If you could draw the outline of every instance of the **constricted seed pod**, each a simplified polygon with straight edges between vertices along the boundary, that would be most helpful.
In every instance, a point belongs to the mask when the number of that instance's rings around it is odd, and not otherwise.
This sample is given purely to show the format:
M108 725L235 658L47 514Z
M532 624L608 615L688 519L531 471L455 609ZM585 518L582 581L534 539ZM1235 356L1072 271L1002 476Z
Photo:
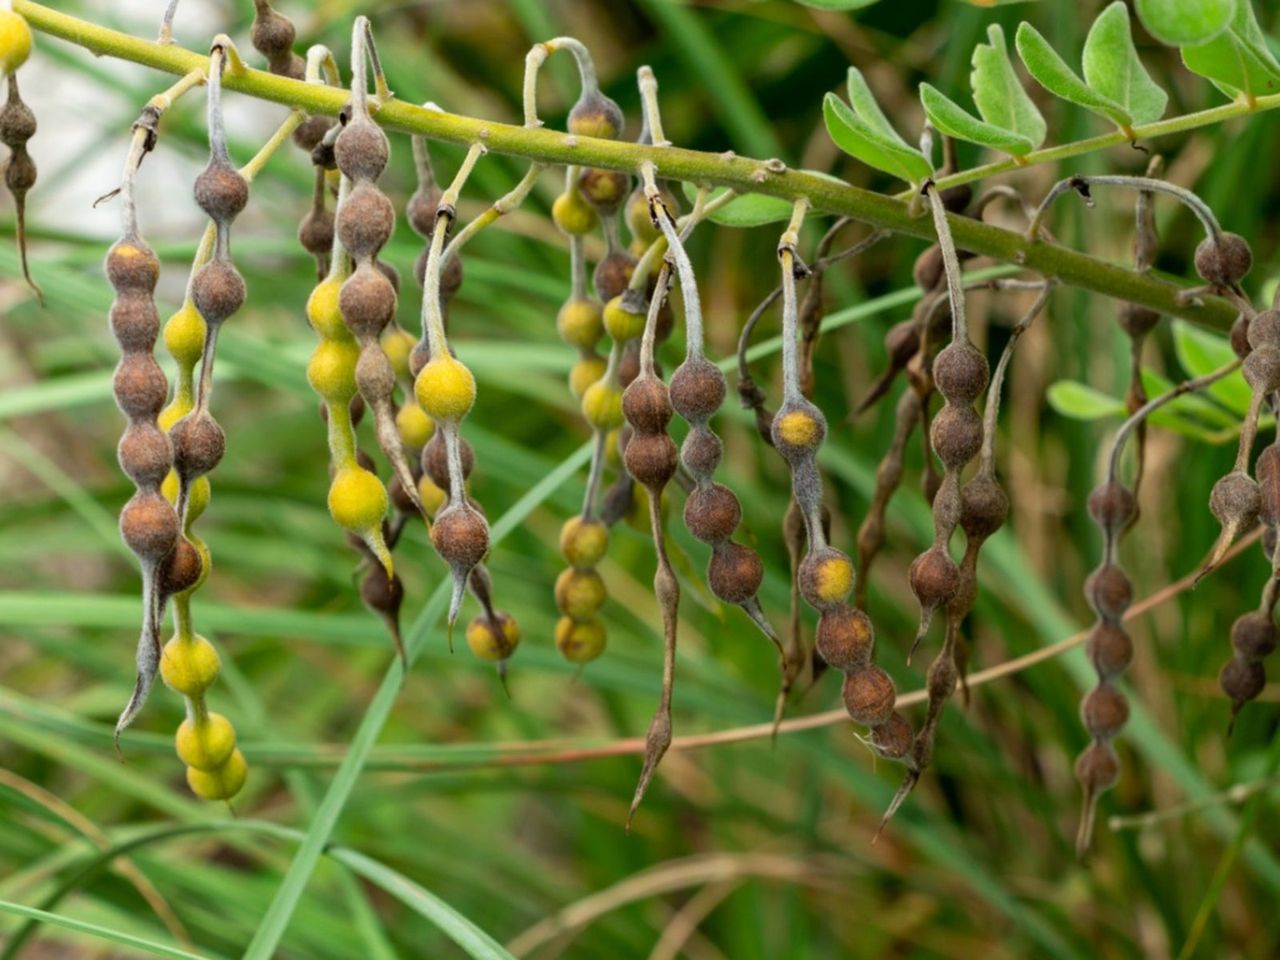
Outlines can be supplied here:
M249 200L249 185L245 178L225 160L213 159L197 177L194 186L194 197L199 207L215 222L228 223L241 213Z
M192 299L197 309L209 325L222 322L240 309L246 297L246 287L242 275L228 260L214 259L200 269L192 280Z
M521 641L521 630L516 620L510 614L503 611L495 611L492 620L485 614L478 615L468 624L465 634L468 645L474 655L484 660L503 661L510 658Z
M970 405L948 402L935 417L930 429L930 440L939 459L948 470L959 471L981 451L983 436L982 416Z
M1271 615L1262 611L1252 611L1237 618L1231 629L1231 639L1236 656L1242 660L1250 662L1259 662L1276 650L1277 643L1277 630Z
M394 226L394 208L389 198L370 181L361 181L356 184L338 209L336 220L338 238L344 249L357 261L375 257L391 237Z
M1100 678L1108 679L1126 671L1132 663L1134 651L1132 640L1120 624L1100 620L1094 626L1086 642L1086 652Z
M851 592L854 584L854 573L852 563L846 555L833 548L828 547L809 551L799 567L797 580L801 594L807 602L817 610L824 612L842 605Z
M989 365L985 356L968 341L954 341L941 351L934 360L932 372L937 389L949 403L958 405L971 404L985 391L989 381Z
M874 728L889 721L894 712L896 690L893 681L883 669L873 664L867 664L846 673L842 689L842 696L847 713L857 723Z
M143 561L158 563L173 550L179 534L179 525L177 516L169 502L158 492L140 490L127 502L120 515L120 527L122 538L131 551Z
M382 130L367 117L356 112L335 139L334 154L339 169L353 181L376 181L385 168L389 159L389 142ZM359 257L352 248L346 247L353 255Z
M723 602L742 605L753 599L758 591L764 575L763 563L758 554L749 548L726 539L715 544L708 566L707 575L708 583L714 595Z
M671 405L687 421L703 421L714 415L723 403L727 390L724 374L717 366L702 356L689 358L676 369L671 378L670 391Z
M471 570L484 559L489 547L489 532L487 523L475 508L464 504L450 505L439 514L431 528L430 536L433 545L442 558L453 567Z
M686 526L695 537L707 544L731 538L741 519L742 511L738 498L730 489L722 484L712 482L695 487L690 493L686 501L684 516Z
M866 613L856 608L841 606L822 613L819 619L815 644L816 651L829 666L846 673L857 670L869 663L873 652L875 638L873 626Z
M1101 617L1112 622L1118 622L1132 601L1132 585L1128 577L1119 566L1108 563L1099 567L1089 576L1085 586L1085 594L1096 613Z
M573 663L584 664L596 659L603 652L606 642L606 632L603 623L598 619L593 618L586 621L576 621L568 617L561 617L555 626L555 641L557 649L564 658Z
M892 760L902 760L910 753L914 742L914 734L909 721L899 713L895 712L886 721L870 729L870 745L873 751L882 758Z
M1136 503L1132 490L1115 480L1109 480L1096 487L1089 495L1087 504L1089 513L1094 522L1106 533L1114 535L1124 529L1132 519L1136 511Z
M622 133L624 119L621 109L617 103L597 90L585 90L571 109L567 119L567 125L569 132L576 136L592 137L603 139L617 139Z
M633 435L623 454L626 470L639 484L649 487L665 485L675 473L678 465L678 452L674 441L665 433ZM637 380L628 391L645 381Z
M1217 244L1212 237L1207 237L1197 246L1194 258L1197 272L1208 283L1225 288L1234 286L1248 273L1252 265L1252 253L1248 243L1240 235L1229 232L1221 232Z
M1107 683L1100 683L1087 694L1081 703L1081 718L1087 730L1096 738L1105 739L1113 737L1123 728L1129 717L1129 707L1126 699L1116 688Z

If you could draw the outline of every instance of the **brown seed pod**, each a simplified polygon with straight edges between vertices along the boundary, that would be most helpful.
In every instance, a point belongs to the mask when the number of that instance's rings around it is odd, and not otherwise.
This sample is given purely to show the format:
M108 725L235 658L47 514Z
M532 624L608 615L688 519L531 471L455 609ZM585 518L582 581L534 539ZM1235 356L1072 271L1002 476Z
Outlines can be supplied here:
M434 185L429 187L419 186L407 201L405 209L406 218L411 228L421 237L429 238L433 232L442 192Z
M264 2L257 2L254 20L252 24L250 37L252 45L271 62L290 55L296 36L296 30L291 20L280 14Z
M903 760L912 749L914 737L911 725L901 714L893 712L888 720L872 728L870 735L870 746L880 757L891 760Z
M169 434L174 453L174 466L180 477L188 480L204 475L215 469L225 453L225 435L219 424L206 412L201 411L185 417L172 427Z
M329 116L310 116L295 129L292 139L299 148L312 154L322 142L334 122Z
M1160 313L1146 306L1125 301L1121 306L1118 316L1118 322L1124 332L1132 339L1140 339L1148 335L1158 324L1161 317Z
M1259 661L1248 661L1233 656L1222 668L1219 675L1219 686L1233 703L1233 714L1237 712L1243 704L1256 698L1265 687L1266 681L1264 668Z
M647 434L636 433L630 440L623 455L626 469L636 482L646 487L659 488L665 485L675 473L677 468L678 454L674 441L665 433ZM644 382L638 379L636 383Z
M707 544L731 538L741 519L742 511L738 498L729 488L721 484L712 482L698 485L690 493L685 503L684 518L686 526L695 537Z
M936 415L930 429L930 438L935 452L945 468L955 471L960 470L980 453L983 439L983 427L982 418L972 406L947 402Z
M1010 507L1008 497L993 474L981 472L961 488L961 502L960 525L967 537L973 540L985 540L1001 528L1007 519Z
M192 281L192 299L201 316L210 324L220 323L240 309L246 297L245 281L239 272L228 260L214 259L199 270Z
M686 437L681 448L681 458L687 470L695 476L709 476L714 472L720 461L723 449L722 442L716 434L710 431L691 431Z
M108 252L105 263L106 274L113 289L120 293L137 291L148 295L154 292L160 274L160 262L152 249L144 242L136 237L125 237L115 243Z
M120 466L138 487L159 487L171 468L173 454L168 437L151 419L140 419L132 422L127 426L120 440L117 451Z
M1261 496L1257 483L1243 471L1232 471L1218 480L1212 489L1209 502L1210 511L1224 527L1234 526L1235 533L1251 528L1257 520L1261 507Z
M727 391L725 377L718 367L704 357L699 356L688 359L675 370L671 378L670 395L673 408L687 421L704 421L716 413L722 404Z
M157 491L140 490L127 502L120 515L120 527L122 538L131 551L145 562L157 563L173 550L179 534L179 522L172 505Z
M628 423L636 430L645 434L655 434L665 431L673 415L673 403L666 387L655 377L636 378L626 387L622 399L622 412Z
M609 253L598 262L593 274L593 283L597 297L603 303L607 303L615 297L620 295L626 290L638 260L625 250L616 250Z
M1132 601L1132 585L1128 577L1120 567L1113 564L1107 563L1095 570L1086 581L1085 594L1096 613L1103 619L1118 622Z
M1109 480L1097 486L1090 494L1087 502L1089 514L1096 524L1106 533L1113 535L1125 529L1136 512L1136 502L1132 492L1124 485L1116 480Z
M123 355L116 368L113 379L113 389L117 404L130 420L154 420L163 406L167 395L167 382L162 369L151 353L134 353Z
M1242 373L1244 378L1254 393L1268 394L1280 389L1280 347L1268 342L1259 342L1242 361ZM1251 321L1250 334L1252 334L1257 319Z
M359 588L361 599L366 606L375 612L390 618L398 618L405 594L402 580L397 574L388 579L385 569L381 564L370 564L367 571L361 580Z
M358 338L378 337L395 315L397 299L394 287L382 272L366 260L359 265L354 272L342 285L339 295L339 302L342 318L351 333Z
M726 603L744 604L754 598L762 582L764 573L762 561L754 550L726 539L718 542L714 545L707 571L708 584L716 597Z
M5 105L0 110L0 142L9 147L16 152L21 148L35 135L37 128L37 121L34 113L30 108L17 94L15 89L11 86Z
M391 237L394 227L394 208L390 200L371 181L358 181L337 210L336 224L339 241L356 261L374 258Z
M1218 287L1226 288L1234 286L1248 273L1252 265L1252 252L1246 240L1239 235L1231 232L1221 232L1218 243L1208 236L1197 245L1194 257L1197 272L1206 282Z
M1084 788L1087 796L1094 798L1112 787L1118 778L1118 760L1112 747L1106 742L1094 741L1078 757L1075 766L1075 775Z
M5 185L12 194L19 196L28 192L37 180L37 169L33 160L28 153L23 150L11 154L4 164Z
M1275 347L1280 345L1280 310L1268 309L1258 313L1247 322L1246 335L1249 346L1255 348L1265 345Z
M327 207L310 210L300 224L298 235L300 243L308 253L318 257L327 257L332 250L335 230L335 216Z
M846 674L842 689L842 696L847 713L855 722L870 727L875 727L888 722L893 715L896 701L896 690L893 681L883 669L873 664L867 664Z
M630 186L630 178L624 172L600 168L587 167L582 170L578 180L578 188L583 197L603 216L609 216L616 212L626 197Z
M464 504L451 504L443 509L432 526L430 536L433 545L442 558L452 566L470 570L480 563L489 548L489 533L487 524L481 515L474 507Z
M1234 322L1230 331L1230 344L1237 357L1241 359L1247 356L1251 349L1248 339L1249 319L1241 313Z
M923 291L928 292L936 289L942 284L944 276L944 266L941 250L936 244L928 247L918 255L913 267L913 278L918 287Z
M871 661L875 638L873 625L865 612L848 606L841 606L825 612L819 618L815 643L816 651L828 665L846 673L859 669Z
M1096 738L1106 739L1115 736L1123 727L1128 720L1129 710L1127 700L1116 688L1108 683L1101 683L1093 688L1084 698L1081 705L1081 718L1087 730Z
M942 350L934 360L932 371L937 389L950 404L972 404L985 390L989 381L989 365L985 356L967 341L955 341Z
M229 223L246 207L249 196L249 185L245 178L225 160L212 159L196 179L194 186L195 201L214 222Z
M959 590L961 577L959 569L945 549L936 545L915 557L909 569L909 582L913 593L923 610L932 611L950 602Z
M338 135L334 144L334 154L339 169L353 181L376 181L385 168L389 158L389 143L383 131L367 117L356 113ZM353 256L360 257L349 246Z
M1134 650L1132 640L1120 624L1101 621L1095 624L1086 641L1086 652L1100 678L1108 679L1124 672L1132 663Z
M198 582L202 573L203 563L200 553L185 536L179 536L173 549L165 559L161 569L159 582L162 595L172 596L190 589Z
M1280 445L1274 443L1263 449L1256 461L1254 470L1259 490L1259 518L1269 526L1280 525Z
M423 450L421 457L422 469L435 485L448 494L451 484L448 467L447 448L442 432L437 431ZM464 480L469 477L474 468L475 462L474 450L470 443L459 437L459 452Z
M1261 661L1275 651L1277 644L1277 630L1271 616L1264 611L1252 611L1237 618L1231 627L1231 640L1237 658L1249 662Z

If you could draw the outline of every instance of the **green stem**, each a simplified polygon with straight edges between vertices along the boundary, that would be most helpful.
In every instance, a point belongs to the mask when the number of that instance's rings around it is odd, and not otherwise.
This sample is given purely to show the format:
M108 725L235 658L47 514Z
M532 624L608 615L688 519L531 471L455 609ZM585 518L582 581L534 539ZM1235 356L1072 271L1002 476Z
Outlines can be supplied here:
M642 163L654 163L661 178L730 187L740 193L766 194L791 201L806 199L815 212L846 216L879 228L933 241L936 235L928 217L912 215L903 199L886 196L770 162L729 155L570 136L562 132L528 128L423 109L398 99L378 105L375 118L388 128L464 145L480 142L494 152L550 163L587 165L639 173ZM1020 264L1041 275L1223 330L1234 321L1237 311L1223 300L1207 297L1202 305L1178 302L1176 285L1050 243L1029 243L1019 234L954 215L950 220L956 245L970 252ZM30 0L13 0L13 9L26 18L32 27L94 51L183 76L204 65L208 57L182 48L139 39L50 9ZM346 91L278 76L257 69L226 73L223 87L318 114L336 115L348 98ZM1123 134L1114 133L1029 154L1019 165L1007 160L938 180L939 189L1033 164L1065 159L1125 142ZM1280 105L1280 94L1258 98L1252 107L1239 103L1134 128L1135 137L1146 139L1185 131Z

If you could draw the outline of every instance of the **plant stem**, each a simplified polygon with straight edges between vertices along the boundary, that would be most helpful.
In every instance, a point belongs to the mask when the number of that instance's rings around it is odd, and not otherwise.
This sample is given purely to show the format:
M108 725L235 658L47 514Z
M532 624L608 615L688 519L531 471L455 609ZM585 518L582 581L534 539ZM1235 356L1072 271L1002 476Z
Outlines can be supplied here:
M936 236L930 219L911 215L903 199L881 195L817 175L738 156L570 136L561 132L504 124L425 109L393 99L375 108L375 118L388 128L464 145L481 142L491 151L550 163L587 165L638 173L643 162L653 162L661 178L732 187L738 192L764 194L792 201L806 199L815 212L851 217L872 226L932 241ZM956 245L973 253L1016 262L1042 275L1226 331L1238 312L1223 300L1207 297L1202 305L1178 302L1176 285L1050 243L1029 244L1016 233L953 215L950 220ZM70 16L29 0L13 0L13 9L27 19L33 28L79 45L98 54L125 59L179 75L204 66L208 57L179 47L151 42ZM224 75L224 88L320 114L336 115L349 97L345 91L249 69ZM1213 124L1252 112L1244 103L1231 105L1135 128L1135 136L1145 139ZM1124 142L1126 138L1118 132L1029 154L1020 166L1069 158ZM999 162L938 180L939 189L1014 169L1012 162ZM1280 107L1279 94L1257 98L1253 111Z

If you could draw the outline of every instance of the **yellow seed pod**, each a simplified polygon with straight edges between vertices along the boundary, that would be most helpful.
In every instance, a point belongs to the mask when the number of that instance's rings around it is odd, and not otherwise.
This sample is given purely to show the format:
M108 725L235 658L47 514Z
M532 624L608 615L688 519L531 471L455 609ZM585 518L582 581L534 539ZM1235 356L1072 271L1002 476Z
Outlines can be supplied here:
M165 347L181 368L190 369L201 359L205 341L207 327L206 322L189 299L184 305L167 320L163 332Z
M332 406L345 407L356 393L355 373L360 351L354 340L340 340L324 339L316 347L307 366L307 378L314 391Z
M570 299L563 304L557 316L557 329L562 339L570 345L582 350L590 350L599 340L603 332L602 316L599 305L592 299Z
M328 494L328 508L335 522L348 531L360 533L378 529L388 510L389 498L386 489L376 475L359 465L342 468L336 473Z
M20 15L8 9L0 11L0 74L8 74L14 72L28 59L33 43L32 35L28 22Z
M170 469L161 485L161 493L170 503L176 505L180 491L180 481L175 470Z
M436 422L459 422L471 409L476 399L476 385L473 375L465 365L447 353L441 352L430 360L419 373L415 383L415 394L422 409Z
M775 429L780 439L788 445L801 448L814 446L821 437L821 425L811 414L803 410L793 410L776 421Z
M433 422L416 402L406 401L397 412L395 420L398 432L404 445L411 450L421 450L428 442L436 430Z
M175 737L175 746L178 757L187 765L201 771L213 771L225 764L236 747L236 736L232 724L221 714L210 712L204 717L185 720L179 727Z
M192 698L201 696L214 682L218 676L220 664L217 652L207 639L197 634L188 637L174 636L163 647L160 663L161 674L166 685L183 696Z
M633 192L627 204L625 212L625 218L633 239L633 247L638 246L642 251L661 236L661 232L653 225L648 200L642 191Z
M344 467L335 474L329 488L329 514L339 526L356 534L377 529L387 514L389 501L383 481L360 466Z
M418 488L419 496L424 508L429 515L434 515L444 504L447 499L447 495L445 491L434 483L428 475L424 474L418 481Z
M562 555L574 567L584 569L591 568L597 565L606 553L609 541L608 527L600 520L584 520L580 515L568 519L562 527L559 542Z
M211 499L211 484L207 475L202 475L191 484L188 496L187 518L188 522L193 522L205 512Z
M569 377L569 383L571 390L575 397L582 398L589 387L603 377L607 367L605 359L595 354L590 354L583 357L572 368Z
M585 199L579 190L571 189L557 197L552 206L552 218L556 226L567 235L584 235L594 229L598 221L598 216L595 210Z
M602 622L595 618L585 621L576 621L566 616L559 619L555 628L555 640L557 648L563 657L572 663L585 664L595 659L603 652L606 641L606 631Z
M157 417L157 425L167 433L180 420L189 414L194 408L192 397L188 394L186 395L179 394L167 405L163 409Z
M410 379L409 359L416 342L414 337L398 325L392 324L384 331L381 341L382 348L390 361L397 377L403 380Z
M646 318L644 314L631 311L625 306L622 294L610 300L603 310L603 324L612 339L617 342L622 342L639 337L644 333Z
M812 567L809 577L810 588L815 597L825 603L839 603L849 595L854 585L854 572L852 564L848 557L833 551L830 555L822 557Z
M570 569L562 571L557 579L554 590L557 605L563 614L575 620L583 621L592 617L606 602L608 595L606 585L598 572L593 569Z
M241 790L247 777L247 764L241 752L235 748L222 766L206 772L189 766L186 774L189 787L195 794L203 799L214 801L231 799Z
M473 654L482 659L494 661L505 660L513 654L521 639L521 631L515 619L506 613L496 613L497 628L483 615L477 616L468 624L465 635L467 643Z
M588 423L596 429L607 431L620 426L623 420L622 409L622 392L617 387L602 380L598 380L587 388L582 398L582 412Z
M309 322L319 336L330 339L349 340L353 339L342 319L339 303L340 290L343 282L340 278L330 277L322 281L313 289L306 306L306 313Z

